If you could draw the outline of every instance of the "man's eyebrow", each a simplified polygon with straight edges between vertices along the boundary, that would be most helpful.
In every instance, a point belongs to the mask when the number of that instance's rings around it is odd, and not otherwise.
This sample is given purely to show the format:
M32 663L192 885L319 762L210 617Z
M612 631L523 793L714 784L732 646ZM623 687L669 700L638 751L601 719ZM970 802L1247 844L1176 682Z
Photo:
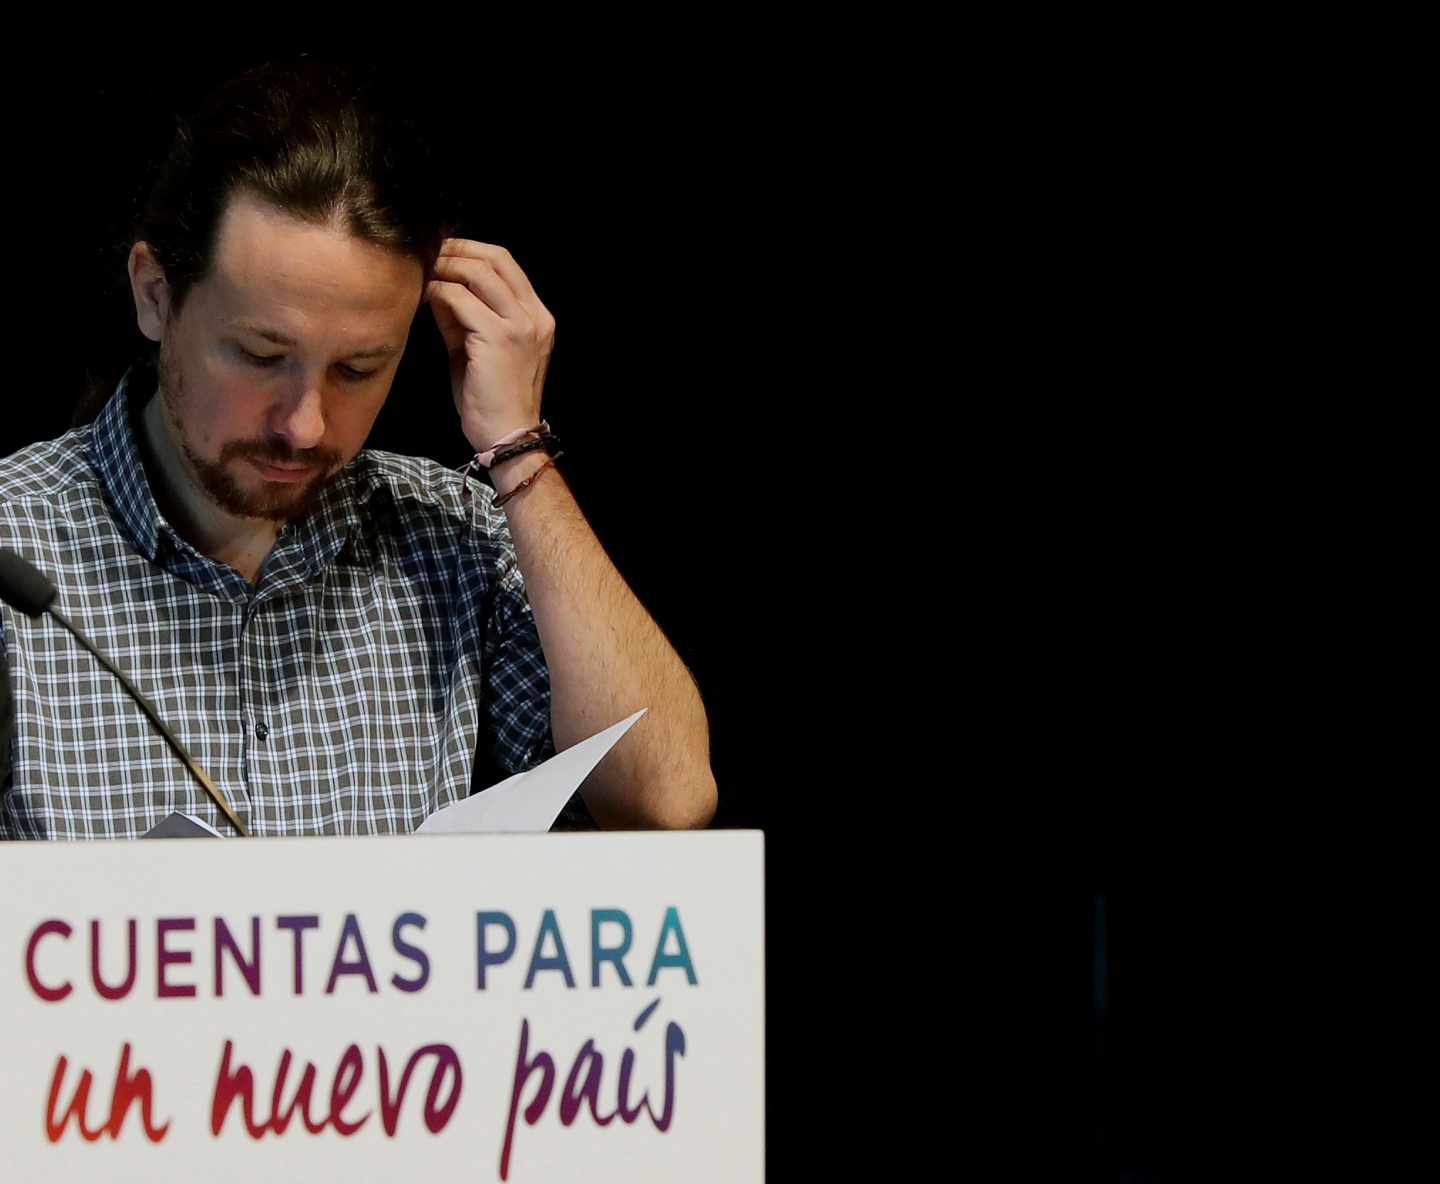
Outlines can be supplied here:
M232 327L262 338L274 344L286 347L292 347L296 344L295 340L276 330L245 320L229 321ZM399 351L396 346L382 345L348 353L347 357L355 359L364 359L389 356Z

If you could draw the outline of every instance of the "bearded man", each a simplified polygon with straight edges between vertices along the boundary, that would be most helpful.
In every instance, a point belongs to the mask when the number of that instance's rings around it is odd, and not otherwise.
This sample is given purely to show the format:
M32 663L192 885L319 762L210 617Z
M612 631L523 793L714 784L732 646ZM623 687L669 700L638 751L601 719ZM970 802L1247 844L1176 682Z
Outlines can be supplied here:
M0 460L0 546L22 553L59 587L59 605L140 685L254 835L404 832L469 791L476 747L503 772L517 772L642 708L650 708L581 786L585 804L601 827L704 826L716 809L705 710L688 671L608 559L568 490L540 401L556 323L514 257L498 246L450 236L399 129L350 72L314 64L259 69L219 88L182 128L143 213L127 265L139 330L156 348L153 367L132 366L92 424ZM136 837L173 811L195 814L228 835L236 830L108 674L48 617L32 619L7 607L0 614L6 704L0 728L0 838ZM363 447L425 305L447 347L458 426L477 457L463 472Z

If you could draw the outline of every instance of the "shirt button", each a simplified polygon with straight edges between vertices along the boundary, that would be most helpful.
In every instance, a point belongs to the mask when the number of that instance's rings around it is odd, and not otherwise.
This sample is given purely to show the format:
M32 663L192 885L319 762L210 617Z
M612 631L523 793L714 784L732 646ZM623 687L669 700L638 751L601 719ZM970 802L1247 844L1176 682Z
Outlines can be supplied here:
M270 732L269 725L262 721L256 724L255 731L256 739L263 740L267 739Z

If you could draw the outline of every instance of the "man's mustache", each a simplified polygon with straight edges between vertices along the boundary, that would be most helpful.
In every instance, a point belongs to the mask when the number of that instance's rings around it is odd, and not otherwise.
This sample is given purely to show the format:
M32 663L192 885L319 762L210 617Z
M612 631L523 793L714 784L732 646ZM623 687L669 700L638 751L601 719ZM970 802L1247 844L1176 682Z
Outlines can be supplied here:
M275 439L263 440L233 441L223 447L219 458L222 463L232 459L252 459L267 463L276 463L294 466L303 465L328 471L338 465L341 456L333 450L321 449L295 450L282 440Z

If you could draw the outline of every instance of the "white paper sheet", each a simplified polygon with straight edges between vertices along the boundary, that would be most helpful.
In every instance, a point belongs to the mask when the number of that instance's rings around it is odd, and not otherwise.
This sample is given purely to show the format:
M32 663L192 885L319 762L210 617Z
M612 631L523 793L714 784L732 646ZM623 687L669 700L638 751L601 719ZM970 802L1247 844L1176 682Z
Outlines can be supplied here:
M558 754L534 768L515 775L483 791L433 813L417 829L416 833L519 833L548 831L580 784L601 759L648 709L644 709Z

